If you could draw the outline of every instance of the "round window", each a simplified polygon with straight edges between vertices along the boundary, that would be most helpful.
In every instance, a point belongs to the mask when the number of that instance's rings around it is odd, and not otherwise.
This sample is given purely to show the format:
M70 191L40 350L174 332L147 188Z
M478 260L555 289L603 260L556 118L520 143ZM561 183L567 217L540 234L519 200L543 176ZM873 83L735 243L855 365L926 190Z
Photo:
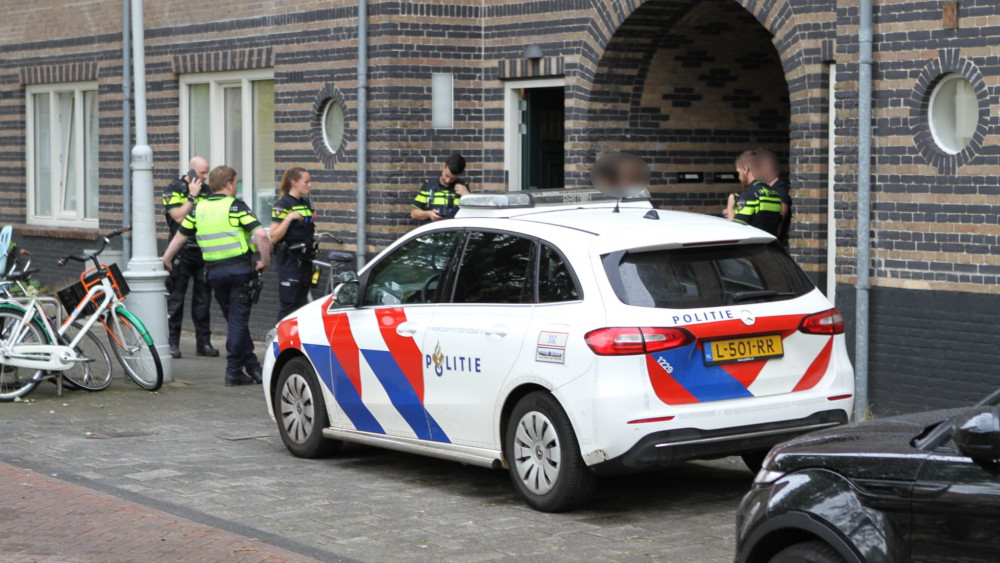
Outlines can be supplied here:
M340 148L344 138L345 127L343 110L341 104L335 99L330 99L327 104L324 110L323 121L323 136L328 149L331 153L336 154Z
M949 154L958 154L969 144L975 132L979 118L979 103L971 83L959 74L948 74L939 81L931 94L928 119L934 140L943 151Z

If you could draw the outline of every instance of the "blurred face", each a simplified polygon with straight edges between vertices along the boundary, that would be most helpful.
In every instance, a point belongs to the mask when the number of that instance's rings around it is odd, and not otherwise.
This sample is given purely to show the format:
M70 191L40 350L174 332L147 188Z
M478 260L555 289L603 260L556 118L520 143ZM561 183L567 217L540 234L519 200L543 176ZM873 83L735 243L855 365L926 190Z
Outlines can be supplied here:
M450 169L445 165L443 165L441 175L439 179L439 183L443 186L449 186L453 183L458 180L459 176L452 173Z
M311 189L311 178L309 172L303 172L298 180L292 180L290 191L293 191L300 195L307 195Z

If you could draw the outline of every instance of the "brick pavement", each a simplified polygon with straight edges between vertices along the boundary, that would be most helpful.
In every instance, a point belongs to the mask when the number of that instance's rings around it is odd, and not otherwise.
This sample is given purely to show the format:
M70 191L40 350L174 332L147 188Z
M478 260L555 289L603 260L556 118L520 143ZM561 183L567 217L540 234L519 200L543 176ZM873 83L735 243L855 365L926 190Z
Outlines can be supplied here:
M149 507L24 469L0 463L0 498L3 506L0 516L0 559L9 562L75 562L96 561L111 562L196 560L202 562L302 562L315 560L242 536L208 526Z
M145 513L218 540L206 543L212 549L234 549L216 560L255 561L269 554L327 561L489 561L516 558L532 561L659 561L671 563L720 563L733 561L735 510L753 477L736 458L686 464L670 471L601 480L592 503L569 514L544 514L529 509L513 491L506 472L349 444L331 458L305 461L289 455L265 409L259 387L223 387L224 359L195 358L192 338L181 342L185 358L173 361L175 381L154 394L142 391L117 371L112 387L100 393L68 392L57 398L54 385L43 384L28 397L29 403L0 403L0 462L40 473L51 483L67 482L75 494L95 491L93 499L118 502L133 513L120 532L123 540L146 546L171 540L184 547L184 531L168 534L144 524ZM12 537L7 532L11 494L0 495L0 561L4 561L14 541L39 551L55 538L89 537L113 528L79 510L79 521L95 526L74 531L60 525L28 526L28 531ZM26 561L106 561L112 556L66 551L45 559L41 551L30 552ZM67 510L55 500L56 516ZM236 551L239 544L257 551Z

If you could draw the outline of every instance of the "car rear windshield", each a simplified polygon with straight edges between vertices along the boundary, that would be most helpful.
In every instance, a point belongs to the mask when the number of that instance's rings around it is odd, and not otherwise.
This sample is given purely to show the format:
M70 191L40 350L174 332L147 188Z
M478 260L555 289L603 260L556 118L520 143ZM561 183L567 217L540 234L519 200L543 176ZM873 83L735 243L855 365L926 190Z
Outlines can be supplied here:
M814 288L811 282L777 242L770 244L755 244L699 247L640 252L622 251L609 254L602 257L606 273L619 299L625 304L643 307L680 309L713 307L737 304L790 299L804 295Z

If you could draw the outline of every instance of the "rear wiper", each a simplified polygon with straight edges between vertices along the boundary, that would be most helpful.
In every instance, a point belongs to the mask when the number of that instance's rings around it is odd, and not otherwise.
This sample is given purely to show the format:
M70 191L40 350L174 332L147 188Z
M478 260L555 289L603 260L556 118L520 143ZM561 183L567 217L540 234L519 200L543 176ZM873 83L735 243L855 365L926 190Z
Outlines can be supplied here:
M790 293L783 293L773 290L756 290L752 291L743 291L731 293L730 296L732 303L740 303L746 301L765 299L769 299L784 295L793 295Z

